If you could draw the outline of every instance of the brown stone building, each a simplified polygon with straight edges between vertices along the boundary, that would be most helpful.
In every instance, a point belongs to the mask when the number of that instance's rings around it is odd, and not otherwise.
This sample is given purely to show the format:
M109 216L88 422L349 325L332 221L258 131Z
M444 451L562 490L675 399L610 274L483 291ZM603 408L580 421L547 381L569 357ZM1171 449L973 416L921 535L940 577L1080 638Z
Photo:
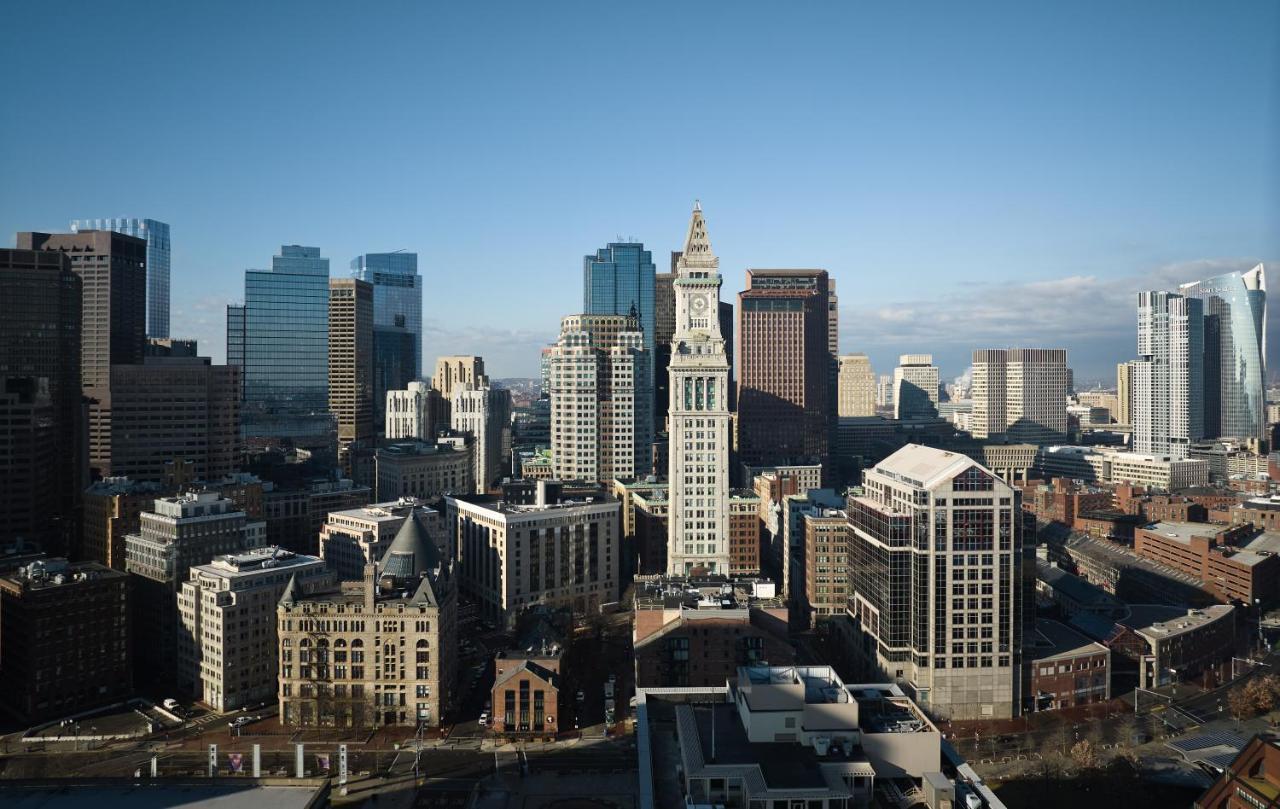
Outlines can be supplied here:
M738 429L739 458L747 466L804 463L821 463L824 477L829 473L829 446L833 424L836 359L829 342L829 280L826 270L747 270L747 289L739 294Z
M1027 711L1051 710L1104 701L1110 698L1110 650L1102 644L1094 641L1056 621L1036 619L1034 632L1024 639L1024 654L1028 671Z
M1280 531L1280 498L1268 498L1250 499L1215 512L1215 514L1222 514L1227 522L1234 526L1248 523L1267 531Z
M637 688L688 686L720 686L734 677L739 666L766 662L774 666L794 663L794 651L786 636L788 612L782 599L772 597L772 583L722 580L693 581L673 578L657 577L639 584L633 616L633 642Z
M761 542L759 512L760 499L751 489L732 489L729 496L730 576L759 576L761 572Z
M1047 483L1031 483L1024 487L1024 510L1033 512L1038 520L1049 522L1057 522L1071 527L1079 513L1112 508L1113 496L1109 489L1086 485L1064 478L1055 478Z
M1135 552L1139 555L1189 574L1201 580L1207 589L1223 602L1238 601L1249 604L1260 598L1264 605L1271 605L1280 594L1280 534L1258 533L1250 523L1226 528L1207 524L1162 522L1135 531Z
M1135 528L1143 522L1143 518L1113 509L1084 511L1077 514L1071 526L1074 530L1100 538L1131 545L1133 541Z
M140 514L151 509L156 498L165 493L158 483L133 481L127 478L107 478L91 485L83 494L83 528L78 552L79 558L98 562L116 570L125 571L125 535L140 532Z
M329 407L337 418L339 455L350 473L349 450L353 444L361 446L375 437L374 425L373 284L353 278L338 278L329 280Z
M805 591L810 623L826 617L844 614L850 594L848 516L843 512L838 511L831 514L808 514L803 517L805 576Z
M26 724L63 717L124 700L131 695L132 679L127 596L129 576L93 562L70 564L64 559L46 558L31 563L0 578L0 696L0 705Z

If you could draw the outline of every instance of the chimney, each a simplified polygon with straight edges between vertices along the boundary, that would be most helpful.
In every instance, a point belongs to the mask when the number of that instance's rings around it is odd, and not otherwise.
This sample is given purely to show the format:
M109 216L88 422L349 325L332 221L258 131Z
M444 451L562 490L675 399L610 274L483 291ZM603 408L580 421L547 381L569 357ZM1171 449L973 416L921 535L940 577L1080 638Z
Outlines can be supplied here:
M366 612L372 613L375 610L377 589L377 581L376 564L370 563L365 565L364 570L364 607Z

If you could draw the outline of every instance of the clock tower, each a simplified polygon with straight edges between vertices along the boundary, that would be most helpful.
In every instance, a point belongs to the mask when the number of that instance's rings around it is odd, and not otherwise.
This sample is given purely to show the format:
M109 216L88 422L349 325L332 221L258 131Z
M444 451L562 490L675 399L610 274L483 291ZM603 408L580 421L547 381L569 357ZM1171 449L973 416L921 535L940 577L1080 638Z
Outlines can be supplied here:
M669 574L715 573L728 576L730 569L729 528L729 429L728 390L729 366L718 315L721 279L699 203L695 203L674 283L676 302L676 325L669 368L669 473L670 499L667 568Z

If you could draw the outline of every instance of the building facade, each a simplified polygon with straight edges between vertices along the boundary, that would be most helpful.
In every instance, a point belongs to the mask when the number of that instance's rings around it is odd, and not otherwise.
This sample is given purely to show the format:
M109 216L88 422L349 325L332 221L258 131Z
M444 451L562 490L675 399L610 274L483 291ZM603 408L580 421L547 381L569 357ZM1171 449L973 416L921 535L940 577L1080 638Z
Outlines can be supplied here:
M437 358L434 374L432 380L432 386L440 392L445 401L451 402L455 390L467 385L478 386L488 385L486 377L483 357L466 355L464 356L444 356Z
M491 484L501 477L506 467L504 463L504 436L509 436L511 416L511 396L508 390L490 387L485 378L483 386L464 384L454 389L451 401L451 426L453 430L470 436L473 467L472 479L477 493L486 492Z
M849 497L851 601L849 609L861 632L860 652L871 666L911 685L918 701L936 713L958 719L1011 717L1019 713L1022 700L1022 525L1020 493L966 456L910 444L863 474L863 495Z
M430 442L434 440L435 430L435 415L441 411L441 393L426 383L412 380L404 390L387 390L385 396L385 435L388 440L411 439Z
M334 570L342 581L355 581L361 579L366 565L380 560L406 520L412 516L420 521L433 541L439 542L439 536L442 531L441 515L415 498L407 497L394 501L371 504L360 508L329 512L320 534L320 555L330 569Z
M1204 399L1205 385L1203 300L1165 292L1151 291L1138 294L1138 359L1131 363L1132 445L1135 452L1176 459L1186 458L1188 445L1204 435Z
M407 383L422 376L422 277L418 274L417 253L396 250L390 253L370 253L359 256L351 261L350 268L354 277L373 285L374 305L374 342L375 366L386 369L385 384L380 393L403 388ZM396 336L401 330L409 335L413 352L402 364L387 353L396 353ZM401 379L401 368L408 373Z
M0 478L0 541L9 542L20 538L40 542L47 550L66 553L73 545L81 491L87 483L87 450L82 436L81 371L82 280L72 269L72 258L62 251L0 249L0 298L5 301L5 314L0 320L0 414L0 467L6 471Z
M283 245L280 254L272 258L272 270L248 270L245 274L245 302L242 308L228 307L228 363L241 360L243 387L242 431L251 446L295 446L329 457L336 457L336 426L329 409L329 259L321 257L319 247Z
M70 229L73 233L85 230L113 231L144 240L146 244L146 336L167 339L170 335L170 290L171 258L170 225L156 220L141 218L99 218L73 220L70 224Z
M406 497L429 499L445 494L469 493L475 491L473 454L475 445L469 443L458 449L447 443L428 444L417 442L402 442L379 448L375 456L376 474L376 495L379 500L386 501Z
M95 482L84 491L82 531L77 553L79 558L94 561L113 569L122 571L126 570L126 536L139 531L141 513L151 508L156 498L163 494L159 483L134 481L127 478L112 478Z
M375 437L373 368L374 362L374 285L355 279L330 279L329 284L328 396L329 408L336 418L340 459L352 446L368 446Z
M604 482L643 476L649 468L652 439L652 359L637 317L629 315L576 315L563 318L560 336L549 357L550 424L551 452L556 475L562 479Z
M832 418L833 367L836 360L829 350L829 282L826 270L752 270L747 270L747 289L738 295L738 330L739 346L737 435L739 455L744 463L754 465L805 462L827 465Z
M635 316L642 336L643 348L649 358L656 356L656 302L655 291L656 269L651 253L639 242L609 243L594 254L584 256L583 313L590 315ZM640 416L650 419L644 430L651 434L654 430L654 366L651 358L643 388L649 398Z
M543 497L533 505L519 506L484 497L446 498L446 530L451 531L460 567L462 588L476 600L481 616L510 627L520 612L533 605L568 608L579 614L596 613L602 605L619 598L622 530L619 502L603 494L597 497L552 503ZM546 491L546 482L539 482L539 491Z
M277 633L279 640L279 716L282 724L295 727L369 728L391 726L438 727L455 704L457 668L457 589L452 561L442 557L418 521L408 518L379 563L367 566L363 581L311 588L297 578L291 579L277 605Z
M867 355L860 353L839 356L838 398L837 407L839 417L871 417L876 415L876 378Z
M42 558L0 577L0 660L0 705L25 724L71 716L126 700L132 695L128 576L93 562L71 563L59 558Z
M271 701L276 696L278 650L276 632L276 604L293 576L300 581L329 580L333 575L320 558L297 555L273 546L220 556L205 564L192 567L178 595L179 629L177 648L178 688L219 713Z
M932 355L924 354L902 354L893 375L892 402L895 420L937 418L939 397L939 372L932 359Z
M669 458L670 506L667 571L678 576L696 572L723 573L730 567L729 486L730 413L728 409L729 365L719 323L718 308L721 279L699 203L695 204L675 278L677 322L669 368L670 411L669 418Z
M1000 437L1013 442L1040 444L1061 443L1067 439L1067 358L1065 349L982 349L973 351L971 435L979 440Z

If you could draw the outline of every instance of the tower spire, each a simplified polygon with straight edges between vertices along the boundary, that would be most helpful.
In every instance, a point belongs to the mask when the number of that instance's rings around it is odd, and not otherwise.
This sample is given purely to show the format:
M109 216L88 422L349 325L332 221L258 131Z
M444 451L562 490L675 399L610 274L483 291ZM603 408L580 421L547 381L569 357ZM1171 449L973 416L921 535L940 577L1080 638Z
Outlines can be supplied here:
M689 271L718 271L718 259L713 252L699 201L695 201L681 257L677 264L677 274L685 274Z

